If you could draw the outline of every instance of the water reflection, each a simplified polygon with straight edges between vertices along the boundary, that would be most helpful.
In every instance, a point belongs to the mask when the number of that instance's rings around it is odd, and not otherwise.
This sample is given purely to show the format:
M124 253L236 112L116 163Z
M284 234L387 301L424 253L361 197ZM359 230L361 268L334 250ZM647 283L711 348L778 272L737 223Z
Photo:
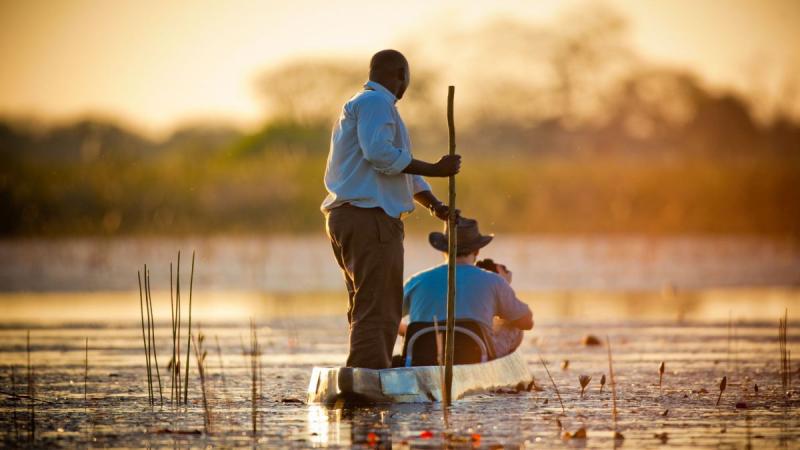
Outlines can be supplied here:
M420 430L412 429L411 423L421 424L425 420L427 428L439 423L434 417L436 406L411 404L405 405L400 404L371 407L347 408L332 408L316 405L309 405L307 413L307 420L309 440L314 447L365 445L384 448L409 448L409 442L420 435ZM432 436L441 434L435 431Z
M311 444L315 447L350 445L351 424L348 420L342 421L342 409L330 409L326 407L317 405L310 405L308 409L307 419L309 440Z

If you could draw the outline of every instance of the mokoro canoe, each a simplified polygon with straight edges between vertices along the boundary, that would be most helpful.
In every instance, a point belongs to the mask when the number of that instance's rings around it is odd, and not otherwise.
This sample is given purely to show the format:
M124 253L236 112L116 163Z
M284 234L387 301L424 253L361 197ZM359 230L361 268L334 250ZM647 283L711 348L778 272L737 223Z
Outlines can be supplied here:
M340 401L359 403L421 403L442 401L441 368L437 366L420 366L377 370L371 369L340 367L315 367L312 372L308 393L308 403L332 405ZM483 363L457 365L453 366L453 399L459 399L470 394L490 391L506 387L528 386L533 379L519 350L507 356Z

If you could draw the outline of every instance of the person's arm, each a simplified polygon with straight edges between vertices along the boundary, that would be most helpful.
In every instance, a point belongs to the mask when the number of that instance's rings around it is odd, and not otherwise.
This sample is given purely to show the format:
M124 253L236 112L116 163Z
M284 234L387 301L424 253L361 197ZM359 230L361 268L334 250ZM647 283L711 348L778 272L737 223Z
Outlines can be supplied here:
M461 155L444 155L435 163L430 163L416 159L412 159L408 165L403 169L403 173L433 177L445 177L456 174L460 171L461 159Z
M509 321L509 324L514 327L523 330L530 330L533 328L534 324L532 312L528 310L526 315L518 319L513 321Z
M496 285L497 315L508 324L516 328L523 330L529 330L533 328L534 324L532 312L528 306L516 297L515 292L505 280L499 280Z
M380 98L373 97L362 100L355 106L357 117L357 135L359 144L365 160L370 163L373 169L385 175L397 175L403 172L405 168L413 162L411 154L408 150L393 145L396 125L390 105Z
M414 200L429 211L432 215L444 221L448 220L449 207L435 197L435 195L429 190L424 190L414 194ZM460 210L456 209L456 215L460 215Z

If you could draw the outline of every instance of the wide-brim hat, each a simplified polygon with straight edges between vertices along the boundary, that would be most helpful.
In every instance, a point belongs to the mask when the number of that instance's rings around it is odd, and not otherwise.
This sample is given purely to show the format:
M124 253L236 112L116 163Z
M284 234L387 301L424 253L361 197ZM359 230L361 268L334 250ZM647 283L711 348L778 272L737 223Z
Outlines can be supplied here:
M477 220L461 217L458 216L456 226L457 254L468 254L486 246L491 242L494 236L493 234L485 235L480 234ZM447 225L445 222L445 232L431 232L429 235L429 243L436 249L443 252L448 252L448 236L446 232Z

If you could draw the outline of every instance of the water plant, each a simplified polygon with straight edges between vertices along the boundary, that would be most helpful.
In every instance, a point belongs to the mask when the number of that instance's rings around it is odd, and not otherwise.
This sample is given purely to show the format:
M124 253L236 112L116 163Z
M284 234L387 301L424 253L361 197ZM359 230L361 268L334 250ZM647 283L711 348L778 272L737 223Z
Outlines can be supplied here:
M579 383L581 387L581 391L580 398L583 399L586 386L588 385L591 380L592 377L587 375L580 375L579 378Z
M600 393L604 392L603 391L604 386L606 383L606 376L604 373L601 377L600 382Z
M663 360L660 364L659 369L659 390L661 393L663 376L665 371L665 363Z
M195 253L193 250L190 277L189 295L188 316L187 346L186 358L186 364L184 376L184 404L188 404L188 385L189 359L191 343L192 308L193 275L194 274L195 258Z
M548 368L546 363L543 358L541 354L539 354L539 357L541 362L545 369L552 384L553 385L557 395L557 397L561 405L562 411L562 413L566 414L564 405L562 399L560 395L560 392Z
M780 358L780 369L779 371L781 379L782 394L784 397L791 387L791 370L790 355L787 344L788 332L788 307L785 311L784 318L779 320L779 327L778 334Z
M11 367L11 371L12 403L13 413L12 411L13 428L14 432L15 440L19 440L19 436L17 418L17 408L18 398L16 392L16 370L14 365L12 363Z
M155 365L159 393L160 403L163 407L163 392L157 354L157 347L155 334L154 313L153 315L150 277L150 273L145 264L144 268L145 288L145 298L148 315L148 321L150 341L149 347L153 355L153 361Z
M223 396L225 397L226 403L229 403L228 395L226 385L225 371L221 348L218 337L217 335L214 335L215 341L218 358L221 378Z
M181 395L183 383L181 376L181 353L180 349L181 335L181 313L180 280L180 270L181 252L178 251L176 272L175 303L175 322L176 332L175 341L173 345L176 356L174 369L176 378L176 400L179 405L181 402Z
M137 275L139 283L140 303L141 322L143 346L145 352L147 379L148 397L149 403L152 407L153 403L153 397L152 382L150 358L149 343L148 335L145 330L145 319L143 295L142 281L141 272L137 271ZM147 328L149 334L149 325Z
M258 419L257 400L260 396L259 390L260 384L259 375L260 377L260 349L258 341L257 329L254 320L250 319L250 350L249 354L250 358L251 395L251 422L253 435L255 438L258 427Z
M173 265L170 261L170 308L171 324L172 342L171 340L172 348L172 356L168 366L168 369L170 373L170 404L174 406L175 405L176 383L176 369L177 365L176 356L176 319L175 302L173 292Z
M35 440L35 431L36 427L35 414L35 370L31 363L30 330L27 330L26 344L27 364L27 381L29 404L29 441L32 442Z
M210 432L211 424L211 414L206 387L205 376L205 360L208 352L203 347L205 337L203 333L199 331L197 340L192 336L191 338L194 343L195 358L197 365L201 386L202 401L204 412L204 425L206 434Z
M620 440L625 438L618 430L618 426L617 401L615 376L614 376L612 360L612 352L609 338L606 336L607 347L608 355L608 360L610 381L612 392L612 412L614 431L614 440Z
M88 376L88 343L89 339L87 336L85 339L85 348L84 371L84 403L85 409L88 409L88 392L87 388Z
M726 388L727 384L727 376L723 376L723 377L720 383L719 388L720 392L715 406L718 406L720 402L722 395L724 392Z

